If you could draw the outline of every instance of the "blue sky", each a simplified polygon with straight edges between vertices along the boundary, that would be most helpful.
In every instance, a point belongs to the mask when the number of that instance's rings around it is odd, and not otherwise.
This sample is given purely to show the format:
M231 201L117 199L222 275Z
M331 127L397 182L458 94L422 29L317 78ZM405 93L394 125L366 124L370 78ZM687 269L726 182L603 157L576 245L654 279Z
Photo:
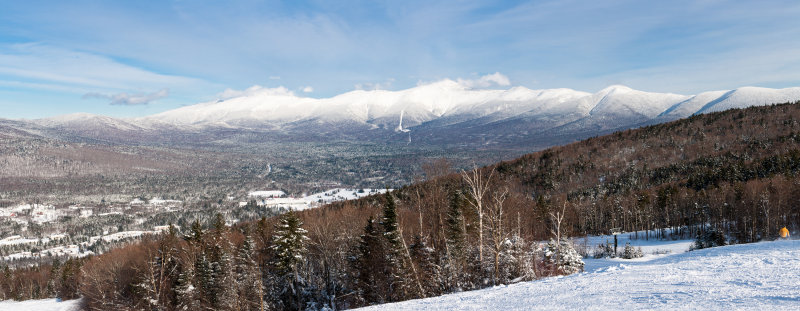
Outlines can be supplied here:
M33 1L0 0L0 118L37 118L81 111L122 117L146 115L217 98L225 89L242 90L255 85L270 87L283 86L302 96L327 97L360 88L403 89L442 79L473 79L499 71L513 84L535 89L564 87L593 92L612 84L623 84L640 90L688 94L750 85L780 88L800 85L800 2L790 1L392 1Z

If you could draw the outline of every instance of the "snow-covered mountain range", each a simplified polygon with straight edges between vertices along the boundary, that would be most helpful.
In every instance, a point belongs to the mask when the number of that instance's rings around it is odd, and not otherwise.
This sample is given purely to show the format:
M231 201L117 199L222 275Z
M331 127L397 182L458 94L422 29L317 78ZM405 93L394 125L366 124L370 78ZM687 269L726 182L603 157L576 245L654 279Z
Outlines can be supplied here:
M120 119L88 114L74 114L32 121L37 125L95 139L120 138L146 140L162 138L168 133L179 132L182 138L201 134L204 139L226 139L239 133L249 133L246 137L260 136L271 139L341 139L413 141L423 143L446 143L509 144L534 140L541 145L606 133L610 131L669 121L707 112L800 100L800 87L780 89L744 87L728 91L713 91L692 95L644 92L618 85L611 86L595 93L564 89L533 90L523 87L504 89L474 89L452 80L444 80L399 91L373 90L357 90L332 97L319 99L299 96L284 88L270 88L254 87L241 92L228 92L225 98L180 108L140 118Z

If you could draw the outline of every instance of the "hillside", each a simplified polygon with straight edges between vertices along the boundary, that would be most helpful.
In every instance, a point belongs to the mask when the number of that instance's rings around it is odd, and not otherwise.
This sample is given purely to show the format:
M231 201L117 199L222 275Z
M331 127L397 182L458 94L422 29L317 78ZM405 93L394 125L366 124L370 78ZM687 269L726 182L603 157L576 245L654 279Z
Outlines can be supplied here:
M607 135L526 155L518 159L499 163L483 169L485 177L495 170L494 189L508 188L520 210L510 209L511 213L522 212L522 228L528 228L536 238L548 235L548 229L534 224L547 220L545 216L568 200L569 231L578 235L608 232L611 228L619 227L626 231L683 226L706 223L716 227L731 221L740 227L728 229L742 241L756 240L777 233L774 226L800 224L800 213L794 204L793 190L800 162L800 142L796 133L800 130L800 107L796 103L733 110L696 116L686 119ZM460 175L455 174L399 190L398 196L411 206L428 205L435 198L424 195L463 187ZM531 208L538 211L539 220L526 219L525 214L532 218ZM739 217L747 217L748 221L734 221ZM417 193L423 194L418 201Z
M211 223L186 225L170 233L86 259L72 260L59 267L22 268L0 280L3 297L21 297L59 276L52 292L40 293L70 298L81 296L93 308L128 306L135 309L156 305L169 309L194 300L198 307L237 306L242 309L253 308L257 301L279 310L302 306L349 308L435 296L575 273L583 266L566 266L552 256L565 250L563 258L578 258L578 252L597 255L596 244L569 253L569 243L540 243L556 236L572 237L616 231L630 232L634 239L655 240L692 239L698 235L718 237L716 243L739 244L773 239L784 225L796 236L800 227L799 200L800 142L797 138L800 102L722 111L616 133L542 151L468 172L454 172L445 159L423 165L426 180L380 195L228 227L221 214ZM262 286L239 287L244 279ZM148 291L130 291L136 286L144 286ZM260 287L262 296L247 289ZM286 288L299 289L288 295Z
M800 240L767 242L730 246L701 250L643 261L616 262L593 271L560 278L554 278L444 296L369 307L357 310L575 310L668 310L701 308L707 310L748 309L752 310L789 309L796 307L800 291L795 283L800 276Z

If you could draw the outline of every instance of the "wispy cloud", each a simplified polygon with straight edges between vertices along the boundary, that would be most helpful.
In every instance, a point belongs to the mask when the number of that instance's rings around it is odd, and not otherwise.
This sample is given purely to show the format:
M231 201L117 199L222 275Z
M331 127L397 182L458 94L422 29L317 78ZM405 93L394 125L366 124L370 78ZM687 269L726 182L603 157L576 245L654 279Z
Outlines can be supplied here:
M385 90L390 89L395 81L395 79L394 78L390 78L385 81L381 82L370 82L358 83L353 86L357 90Z
M110 105L128 106L147 105L156 100L169 96L169 90L165 88L155 92L149 93L144 93L130 94L125 92L114 94L88 93L83 96L84 99L89 98L99 98L110 99Z
M18 81L40 81L50 83L110 90L108 89L125 90L139 88L153 88L158 85L173 85L179 87L209 85L209 83L200 79L174 75L160 74L137 67L121 63L108 57L95 54L35 43L6 45L0 45L0 76L12 78Z
M200 1L93 2L80 0L48 3L48 11L26 1L8 2L0 17L0 86L17 84L26 88L15 93L58 92L65 89L69 96L91 92L114 94L169 88L172 106L208 100L225 88L281 84L302 94L305 86L313 85L314 95L332 96L355 88L367 90L411 87L418 81L435 81L447 77L464 77L458 82L473 88L507 86L511 83L538 88L565 87L593 92L613 83L624 83L638 89L687 93L700 89L723 89L752 84L774 88L800 82L800 61L791 54L800 49L800 34L800 2L789 0L762 2L726 0L698 1L647 1L625 0L461 1L456 5L449 1L425 0L393 1L358 1L347 5L326 1L299 2L263 1L221 2L217 0ZM499 70L504 75L472 76L472 72L491 73Z
M511 85L510 79L506 76L496 71L495 73L482 76L477 79L464 79L460 78L455 81L466 87L471 88L486 88L494 86L507 86Z

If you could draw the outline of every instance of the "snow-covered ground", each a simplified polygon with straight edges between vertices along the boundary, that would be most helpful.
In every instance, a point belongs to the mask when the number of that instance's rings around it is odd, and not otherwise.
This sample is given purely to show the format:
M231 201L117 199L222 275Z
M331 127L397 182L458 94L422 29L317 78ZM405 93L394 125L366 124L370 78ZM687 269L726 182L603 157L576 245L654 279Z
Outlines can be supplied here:
M324 192L312 194L303 198L305 200L310 202L325 203L347 200L352 200L375 194L381 194L385 193L388 189L354 189L336 188ZM391 191L391 188L387 191Z
M674 252L667 254L651 255L635 260L613 259L587 259L587 272L564 277L557 277L437 297L369 307L364 310L654 310L679 310L692 309L715 310L743 309L752 310L800 310L800 240L782 240L712 248L688 252ZM687 240L668 244L676 250L684 246L688 247ZM645 247L659 247L657 242L645 242Z
M650 254L681 253L687 251L694 243L694 239L666 240L662 240L655 238L651 230L649 239L645 239L645 231L639 231L637 236L635 232L628 232L617 235L618 251L622 252L627 242L636 248L641 248L644 254ZM607 243L613 246L614 240L614 235L604 235L602 236L589 236L585 238L576 238L572 241L577 245L587 247L593 251L598 245ZM666 230L668 236L671 230Z
M291 197L287 197L283 191L277 190L270 190L250 192L247 196L260 198L256 203L259 206L270 208L277 208L290 209L296 211L304 210L321 206L321 205L339 201L352 200L375 194L381 194L386 192L386 189L355 189L338 188L298 198ZM240 202L239 206L245 206L248 202Z
M0 311L67 311L75 311L79 310L80 300L71 300L59 302L54 299L43 299L41 300L13 301L0 301Z

